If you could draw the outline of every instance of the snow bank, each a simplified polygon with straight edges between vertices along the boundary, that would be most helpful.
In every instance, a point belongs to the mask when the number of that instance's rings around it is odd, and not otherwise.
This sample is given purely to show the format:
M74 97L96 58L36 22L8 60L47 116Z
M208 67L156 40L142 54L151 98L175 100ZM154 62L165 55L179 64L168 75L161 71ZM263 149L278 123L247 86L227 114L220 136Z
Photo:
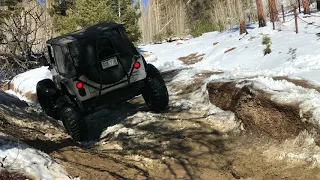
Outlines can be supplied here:
M40 68L34 69L18 75L16 77L15 76L11 82L14 86L15 89L19 90L22 94L26 94L27 92L36 93L36 84L40 81L47 78L52 79L52 76L49 70L48 71L48 67L42 67Z
M70 179L70 178L66 171L53 159L48 155L38 150L34 149L23 143L17 140L2 133L0 133L0 154L1 162L6 170L20 173L35 179L51 180L62 179Z
M14 96L10 95L6 93L1 90L0 91L0 104L4 104L5 105L10 106L14 105L18 107L26 107L28 106L26 102L21 101L17 98Z
M22 100L23 100L29 103L34 103L32 102L37 101L36 94L36 86L38 82L44 79L52 79L52 76L50 72L47 67L39 67L41 68L34 69L18 75L16 76L12 79L11 84L10 90L6 91L6 92L15 96Z
M316 73L302 74L319 69L320 69L320 55L319 51L320 46L320 42L316 35L318 28L312 25L308 25L299 18L299 34L295 34L295 28L292 14L288 14L286 18L289 22L283 23L279 27L282 31L272 30L272 24L268 23L268 27L259 28L257 23L247 25L249 34L244 36L240 35L237 28L228 30L223 32L216 32L206 33L199 37L185 41L181 46L174 43L167 43L151 45L145 45L138 47L145 52L152 52L152 59L158 59L155 61L149 61L162 70L169 68L174 69L185 67L191 67L199 70L220 71L224 71L230 78L238 78L249 77L258 75L271 76L283 76L296 75L302 78L308 79L316 77ZM187 56L191 53L201 53L205 54L204 59L196 64L188 66L177 60L181 57ZM262 40L264 36L270 37L272 42L271 49L271 54L264 56L263 51L266 45L262 45ZM312 17L304 18L302 14L298 17L305 21L320 25L320 18L316 17ZM232 47L236 49L227 53L224 52ZM319 16L320 12L314 15Z

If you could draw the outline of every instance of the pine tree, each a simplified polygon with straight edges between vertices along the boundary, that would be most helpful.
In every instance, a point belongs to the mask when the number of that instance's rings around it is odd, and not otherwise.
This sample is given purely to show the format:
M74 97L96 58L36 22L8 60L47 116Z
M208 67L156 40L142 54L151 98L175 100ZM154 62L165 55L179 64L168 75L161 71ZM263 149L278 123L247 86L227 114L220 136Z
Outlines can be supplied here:
M18 5L23 1L21 0L0 0L0 23L3 23L5 19L6 19L15 14L20 12L21 8L22 7Z
M84 28L97 23L105 21L113 21L125 24L130 39L134 41L138 41L141 35L139 30L138 21L140 15L137 10L135 6L132 6L133 0L76 0L78 1L70 0L66 0L65 2L54 6L52 13L54 26L56 31L60 34L63 34L71 32L81 28ZM56 4L57 3L62 0L56 0Z
M112 10L117 22L125 24L126 30L129 35L130 39L135 42L139 40L141 36L141 32L140 31L138 22L141 15L139 12L139 8L140 6L139 2L133 6L133 0L112 0L108 3L110 3L110 7Z

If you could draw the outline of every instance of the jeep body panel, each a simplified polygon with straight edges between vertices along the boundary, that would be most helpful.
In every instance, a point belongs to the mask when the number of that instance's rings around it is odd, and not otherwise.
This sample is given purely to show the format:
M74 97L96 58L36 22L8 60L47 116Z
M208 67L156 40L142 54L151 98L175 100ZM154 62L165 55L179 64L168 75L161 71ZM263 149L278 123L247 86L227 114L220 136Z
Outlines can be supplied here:
M91 98L94 98L99 96L100 92L99 93L100 84L97 83L90 80L84 75L83 75L78 78L73 80L73 84L72 86L74 94L79 101L83 101L87 100ZM102 87L101 95L105 94L123 87L128 86L133 83L145 79L147 74L146 73L144 64L142 58L136 61L139 62L141 66L137 69L135 69L132 66L133 70L132 75L131 75L129 80L125 77L117 83L107 85L103 84L102 83L101 89ZM84 82L84 88L86 92L86 96L82 96L76 86L76 85L79 81Z

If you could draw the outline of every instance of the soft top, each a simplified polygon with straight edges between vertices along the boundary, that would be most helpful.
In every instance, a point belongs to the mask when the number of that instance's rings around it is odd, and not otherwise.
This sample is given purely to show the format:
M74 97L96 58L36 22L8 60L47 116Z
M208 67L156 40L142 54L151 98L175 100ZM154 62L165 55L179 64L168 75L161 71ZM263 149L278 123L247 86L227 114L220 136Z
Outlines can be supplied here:
M75 40L79 40L85 38L89 36L98 36L102 33L116 28L123 27L123 24L118 24L114 22L103 22L98 24L97 24L77 31L54 38L47 41L47 44L52 44L63 45Z

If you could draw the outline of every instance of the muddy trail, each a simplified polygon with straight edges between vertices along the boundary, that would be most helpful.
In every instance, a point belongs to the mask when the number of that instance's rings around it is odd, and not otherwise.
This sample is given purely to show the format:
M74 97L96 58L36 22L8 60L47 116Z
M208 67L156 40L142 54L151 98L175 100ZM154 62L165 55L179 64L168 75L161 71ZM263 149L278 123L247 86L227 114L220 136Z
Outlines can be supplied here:
M226 179L320 179L319 167L314 165L313 161L291 161L285 158L279 158L279 151L293 146L285 146L283 142L266 137L252 135L243 131L240 125L234 121L234 115L230 112L220 110L209 103L207 95L201 89L205 88L202 75L198 75L191 83L185 84L171 80L182 70L162 73L170 91L170 108L165 112L158 114L148 111L141 96L127 102L96 113L86 118L88 123L91 136L91 140L81 144L74 143L65 132L61 122L49 118L35 107L22 108L0 105L0 131L18 138L29 145L47 153L61 164L72 177L79 177L83 179ZM293 145L298 140L292 139Z

